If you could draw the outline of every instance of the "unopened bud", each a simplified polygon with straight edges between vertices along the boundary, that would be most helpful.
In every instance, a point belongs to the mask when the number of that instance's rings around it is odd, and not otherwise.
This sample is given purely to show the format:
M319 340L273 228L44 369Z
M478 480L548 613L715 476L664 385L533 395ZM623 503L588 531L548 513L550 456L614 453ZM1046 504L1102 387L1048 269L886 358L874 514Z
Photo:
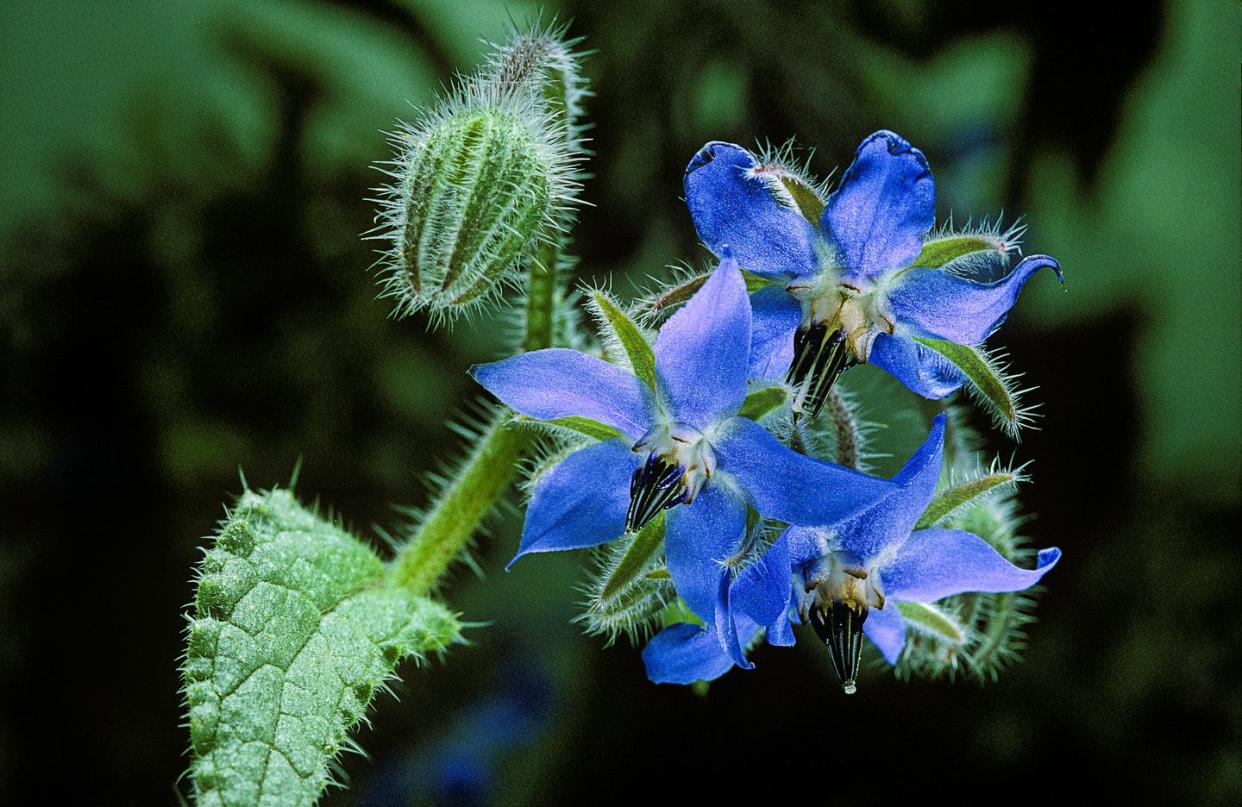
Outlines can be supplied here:
M566 105L549 100L545 85L554 80L559 87L578 80L563 77L562 62L573 60L547 33L521 37L501 49L483 72L462 82L454 94L415 125L403 127L393 140L401 152L390 172L396 183L386 190L378 237L387 241L383 295L395 298L398 317L427 309L435 318L452 320L498 295L506 286L517 285L538 244L556 238L566 227L578 187L576 167L582 156L566 116Z

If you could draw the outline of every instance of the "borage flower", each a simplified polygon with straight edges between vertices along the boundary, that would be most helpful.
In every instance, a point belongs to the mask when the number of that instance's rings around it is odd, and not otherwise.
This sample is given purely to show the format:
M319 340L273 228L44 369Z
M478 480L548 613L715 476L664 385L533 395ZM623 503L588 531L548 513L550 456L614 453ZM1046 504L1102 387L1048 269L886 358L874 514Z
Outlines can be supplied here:
M809 561L808 552L814 553L820 546L816 543L808 549L808 536L815 536L839 526L842 535L854 530L865 516L874 516L885 503L893 503L895 495L926 471L928 446L943 440L943 419L942 415L933 427L926 444L912 456L903 469L892 481L894 486L886 497L862 513L836 524L822 524L815 532L800 528L786 529L762 555L733 578L724 580L719 589L715 621L701 627L687 623L673 624L655 636L642 653L649 678L657 683L689 684L701 680L713 680L736 666L748 667L745 650L763 635L770 645L787 646L795 644L791 624L791 604L796 614L801 600L793 591L791 579L801 574L798 568Z
M934 182L925 156L897 134L881 130L864 139L836 191L824 201L779 165L766 165L740 146L722 142L708 143L688 164L684 183L687 203L702 241L714 252L729 243L742 269L785 286L765 288L754 294L753 374L769 377L785 374L798 390L793 409L817 415L836 376L854 363L871 363L888 371L913 391L931 399L943 398L961 386L964 378L942 356L912 338L921 337L977 346L1001 324L1030 275L1049 267L1061 278L1059 264L1047 255L1028 256L1002 278L980 269L977 257L948 250L922 256L924 240L934 224ZM994 238L993 250L1003 259L1012 245Z
M1030 588L1059 561L1061 553L1056 547L1038 551L1034 570L1017 567L979 536L962 530L938 528L913 530L932 497L942 468L945 421L942 414L936 418L928 438L893 481L895 488L888 496L868 510L836 526L791 526L772 547L777 557L743 586L744 572L735 584L730 608L717 619L718 632L734 631L734 641L746 641L759 623L773 625L773 603L791 601L791 583L797 618L810 624L832 653L833 665L847 694L855 690L863 636L871 640L889 663L896 664L905 644L906 622L898 602L928 603L966 592L1011 592ZM681 663L688 667L692 661L704 668L720 660L694 648L698 655ZM787 562L793 576L775 575L774 565Z
M661 328L653 349L654 369L649 381L595 357L567 349L544 349L471 369L475 379L516 412L540 420L583 417L616 430L619 435L575 451L541 477L531 498L516 559L525 554L596 546L642 526L666 509L666 564L679 595L697 616L712 623L727 561L740 551L746 532L748 506L764 516L790 523L832 523L864 511L891 491L889 482L797 454L781 444L757 423L737 414L746 396L751 312L744 282L734 260L724 248L724 259L701 289Z

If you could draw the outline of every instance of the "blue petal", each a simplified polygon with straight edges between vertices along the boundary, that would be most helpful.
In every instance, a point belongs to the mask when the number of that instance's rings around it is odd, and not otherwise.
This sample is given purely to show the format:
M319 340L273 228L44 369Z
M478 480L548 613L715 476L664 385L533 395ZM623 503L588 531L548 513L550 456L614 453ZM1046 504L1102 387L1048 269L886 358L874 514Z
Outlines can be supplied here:
M508 566L525 554L595 546L623 535L629 499L630 476L642 460L617 439L590 445L571 454L544 475L537 484L527 511L519 550Z
M789 629L788 611L791 591L791 562L789 540L783 535L768 548L761 558L744 570L735 581L730 592L730 611L736 623L739 615L745 616L746 620L766 629L769 643L782 645L784 637L788 639L787 644L792 644L792 633Z
M758 626L742 615L733 613L731 598L732 582L727 575L720 582L720 594L715 614L714 628L719 642L733 663L744 669L753 669L754 665L745 657L745 643L739 634L742 630L746 631L748 638L758 632Z
M789 545L791 568L798 568L827 554L831 549L827 532L823 529L798 526L791 526L782 535Z
M961 387L964 382L963 376L953 365L936 352L916 342L910 336L881 333L874 339L867 362L888 371L912 391L926 398L935 400L945 398Z
M570 349L552 348L521 354L508 359L471 368L470 373L486 389L518 413L541 420L573 416L587 417L617 428L637 440L651 427L653 403L648 387L633 374L594 357Z
M667 566L678 593L692 611L708 624L713 624L720 594L721 581L728 573L722 562L738 552L746 531L746 510L744 505L720 485L709 482L692 504L676 506L668 512L665 544Z
M726 425L726 436L715 444L719 472L730 474L749 495L760 515L794 524L822 526L834 524L861 513L892 491L890 482L829 463L815 460L790 450L757 424L744 418L735 418Z
M844 174L839 188L828 199L821 221L821 228L835 244L844 267L843 279L876 277L886 271L907 266L920 253L923 239L934 223L934 184L926 157L901 137L889 131L878 131L861 142L854 161Z
M991 282L980 283L940 269L921 268L905 271L888 295L890 305L899 322L915 328L920 334L968 345L980 344L1002 323L1027 280L1036 272L1045 268L1052 269L1063 283L1063 277L1058 262L1046 255L1033 255L1024 259L1005 277Z
M879 650L889 664L896 665L905 641L905 623L896 602L889 602L884 609L870 609L863 625L865 634Z
M799 213L778 203L764 182L749 173L757 166L756 158L740 146L717 141L706 144L687 165L684 183L686 201L700 238L714 254L719 255L726 244L733 249L740 266L763 277L787 278L814 273L817 264L814 247L814 227Z
M840 526L837 531L839 547L855 556L862 565L868 565L885 551L905 541L933 495L941 472L946 418L941 413L934 420L928 436L899 473L891 481L897 487L880 502L870 509Z
M642 655L648 677L653 683L691 684L701 680L708 681L716 679L732 668L733 662L721 647L714 630L709 630L687 623L679 623L666 628L651 639L643 650Z
M893 562L881 570L881 579L887 596L897 600L928 602L963 592L1006 592L1023 590L1037 583L1059 560L1061 553L1057 548L1044 549L1038 553L1035 570L1022 569L1012 564L980 537L964 531L944 529L927 529L916 532L899 550Z
M755 378L781 380L785 377L793 358L794 333L802 319L801 304L780 285L772 285L759 290L751 295L752 323L749 365L749 377Z
M675 418L697 428L703 428L720 417L735 414L745 398L747 368L751 334L751 311L744 281L735 261L726 256L702 287L662 326L654 347L657 377Z

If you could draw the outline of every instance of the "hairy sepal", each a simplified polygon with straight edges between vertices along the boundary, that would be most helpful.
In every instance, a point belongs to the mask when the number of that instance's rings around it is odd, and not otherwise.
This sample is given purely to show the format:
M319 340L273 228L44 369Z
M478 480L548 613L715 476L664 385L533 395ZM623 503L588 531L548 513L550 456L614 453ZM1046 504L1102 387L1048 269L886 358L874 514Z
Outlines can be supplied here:
M937 493L929 503L914 529L922 529L934 526L974 503L981 498L1002 491L1010 490L1018 483L1024 481L1022 468L1012 469L1000 469L994 464L992 470L955 483Z
M589 292L590 308L595 318L609 358L618 359L623 356L628 367L653 391L657 389L654 353L648 337L611 295L599 288Z
M584 625L587 634L606 636L609 645L623 634L636 644L660 627L660 616L668 603L676 596L670 579L662 564L666 516L662 513L636 533L627 535L593 551L594 572L591 580L583 587L585 611L575 620Z
M1028 428L1033 424L1034 413L1032 408L1023 406L1022 395L1030 390L1018 389L1016 382L1020 376L1010 375L1002 357L991 354L981 348L933 338L914 337L916 341L935 351L959 370L966 380L968 393L991 416L995 426L1016 442L1022 428Z

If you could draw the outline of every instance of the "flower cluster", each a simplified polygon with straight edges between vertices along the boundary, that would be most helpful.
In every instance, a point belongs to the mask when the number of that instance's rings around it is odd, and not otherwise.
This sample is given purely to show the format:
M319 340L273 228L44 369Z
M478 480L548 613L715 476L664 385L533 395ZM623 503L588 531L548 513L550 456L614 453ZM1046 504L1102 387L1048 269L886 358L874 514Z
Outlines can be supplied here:
M1000 325L1026 280L1041 267L1061 271L1049 256L1031 256L1005 272L1011 245L986 232L932 236L934 189L925 156L891 131L865 139L835 192L827 196L794 170L727 143L708 143L688 165L685 196L700 236L720 262L650 341L624 312L608 304L613 341L623 348L612 362L575 350L551 347L472 369L476 381L523 417L573 430L571 450L536 478L517 555L598 546L621 538L626 551L613 568L612 591L636 580L661 590L653 615L660 629L642 650L649 677L656 682L683 683L714 679L733 667L752 668L747 652L758 642L793 645L793 625L807 623L828 647L845 691L855 689L864 635L895 665L909 632L925 630L927 604L967 592L1014 592L1033 586L1059 559L1059 549L1041 550L1032 569L1022 568L978 534L925 522L944 467L945 415L937 416L924 443L893 479L881 479L820 458L797 439L799 419L816 419L841 371L854 364L875 363L925 398L944 398L963 385L970 373L928 345L944 342L975 347ZM663 566L651 564L663 539Z

